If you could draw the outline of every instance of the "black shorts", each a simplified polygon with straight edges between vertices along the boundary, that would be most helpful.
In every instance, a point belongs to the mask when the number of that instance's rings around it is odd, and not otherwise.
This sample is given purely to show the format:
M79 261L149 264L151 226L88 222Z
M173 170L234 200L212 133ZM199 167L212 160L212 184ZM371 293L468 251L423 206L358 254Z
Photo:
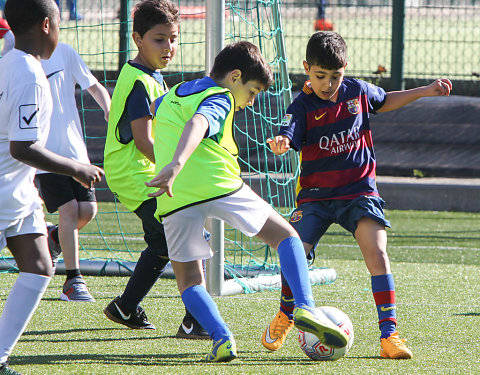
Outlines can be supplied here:
M79 202L96 202L95 190L94 188L88 189L84 187L76 180L69 176L51 173L37 174L34 181L44 202L48 212L51 213L57 211L60 206L72 200L75 200Z

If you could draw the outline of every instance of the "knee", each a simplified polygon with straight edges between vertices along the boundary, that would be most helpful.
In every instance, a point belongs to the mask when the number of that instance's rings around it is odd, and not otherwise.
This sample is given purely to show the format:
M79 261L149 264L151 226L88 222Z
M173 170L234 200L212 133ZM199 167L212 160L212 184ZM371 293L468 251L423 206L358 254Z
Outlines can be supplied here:
M96 216L97 212L97 207L96 202L78 202L78 208L79 206L78 215L78 223L79 229L83 228L86 225Z

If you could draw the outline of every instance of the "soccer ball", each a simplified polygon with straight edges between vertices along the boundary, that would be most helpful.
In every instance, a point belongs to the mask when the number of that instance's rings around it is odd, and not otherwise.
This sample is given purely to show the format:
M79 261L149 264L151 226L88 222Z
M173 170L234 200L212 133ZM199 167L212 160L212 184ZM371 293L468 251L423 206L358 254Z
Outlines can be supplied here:
M335 360L342 358L347 354L353 344L354 336L353 326L351 321L347 314L337 308L329 306L316 307L317 309L322 311L325 315L327 317L338 326L341 327L348 336L348 341L346 346L342 348L333 348L324 344L313 334L299 330L298 335L298 340L301 348L306 355L314 361Z

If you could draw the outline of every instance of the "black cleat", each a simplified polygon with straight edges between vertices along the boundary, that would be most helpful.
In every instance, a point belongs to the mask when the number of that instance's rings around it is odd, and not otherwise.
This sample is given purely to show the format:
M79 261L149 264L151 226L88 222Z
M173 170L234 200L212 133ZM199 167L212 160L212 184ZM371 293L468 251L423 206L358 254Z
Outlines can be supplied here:
M133 313L126 313L122 310L121 306L120 297L116 297L113 301L109 303L103 311L107 318L115 322L126 326L132 329L157 329L151 322L149 322L144 309L142 307L138 306L136 311Z
M190 317L184 317L183 321L179 328L175 337L180 338L189 339L206 340L210 340L211 338L207 331L194 319Z

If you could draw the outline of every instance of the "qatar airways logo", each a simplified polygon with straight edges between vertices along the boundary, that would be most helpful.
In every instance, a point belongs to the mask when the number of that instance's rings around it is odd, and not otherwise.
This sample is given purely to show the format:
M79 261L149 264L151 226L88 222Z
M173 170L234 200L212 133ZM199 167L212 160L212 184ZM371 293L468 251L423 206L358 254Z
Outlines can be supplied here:
M360 126L355 126L350 129L335 133L330 136L322 136L319 141L319 145L320 149L328 151L332 154L338 154L347 151L351 150L359 144L361 136L360 133Z

